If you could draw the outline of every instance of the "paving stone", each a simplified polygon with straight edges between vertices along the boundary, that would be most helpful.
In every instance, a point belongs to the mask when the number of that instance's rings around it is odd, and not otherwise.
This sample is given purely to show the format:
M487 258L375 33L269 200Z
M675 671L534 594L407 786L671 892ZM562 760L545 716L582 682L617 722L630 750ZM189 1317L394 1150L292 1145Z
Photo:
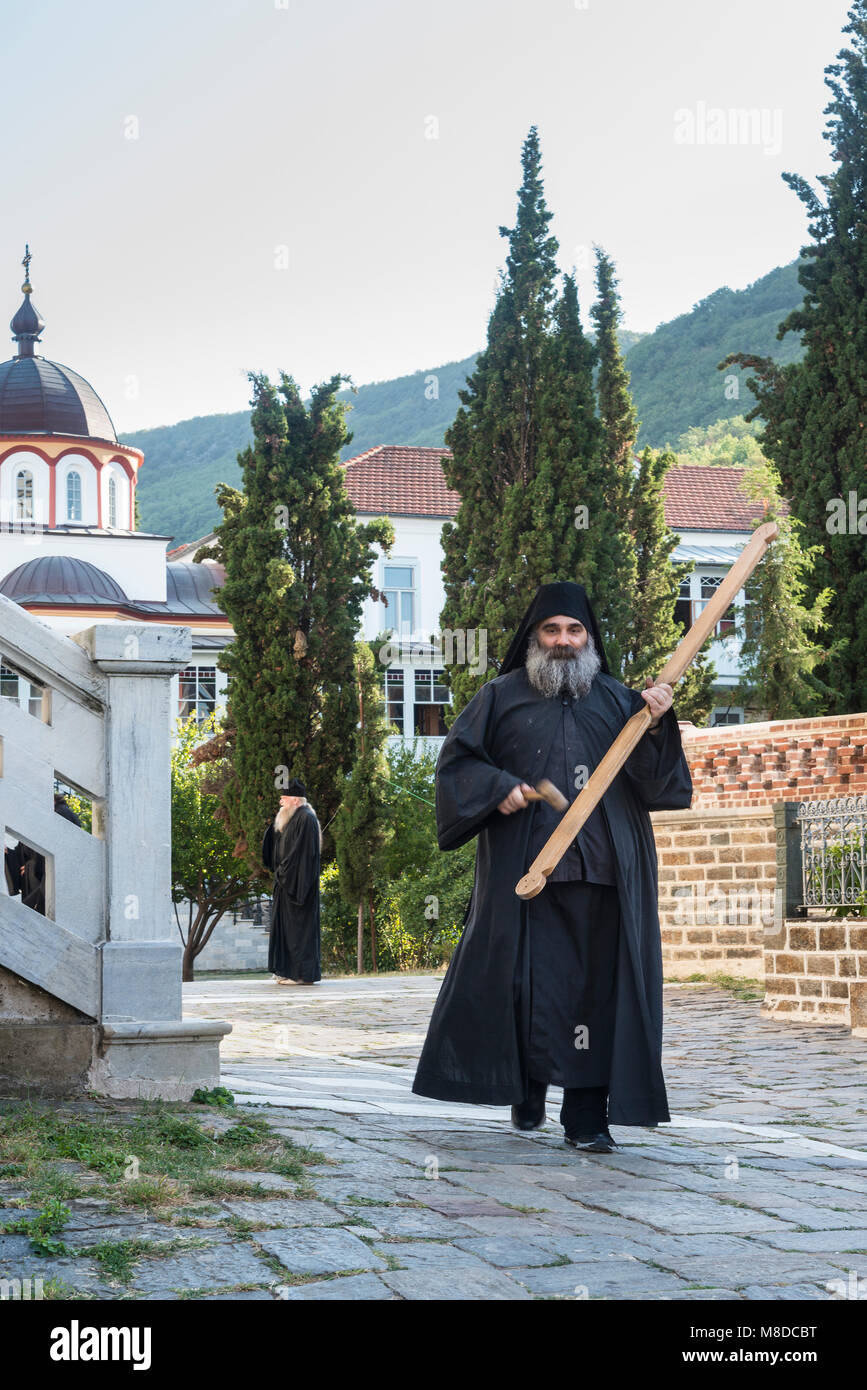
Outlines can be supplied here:
M477 1268L457 1268L448 1270L439 1268L415 1269L389 1272L382 1276L383 1282L403 1299L414 1301L437 1301L476 1300L483 1301L528 1300L530 1296L526 1289L498 1271L481 1266Z
M768 1233L763 1237L763 1243L779 1250L792 1251L799 1251L832 1255L850 1252L854 1253L867 1254L867 1229L862 1228L858 1230L816 1230L807 1232L793 1231L784 1234Z
M274 1301L274 1296L271 1291L264 1289L257 1289L253 1290L241 1290L223 1293L210 1293L202 1296L202 1301Z
M341 1209L345 1215L352 1217L364 1213L364 1218L377 1232L392 1236L445 1239L467 1235L466 1228L462 1223L449 1219L433 1211L411 1207L385 1207L364 1209L345 1205Z
M501 1268L511 1268L550 1265L555 1261L551 1251L522 1238L516 1233L515 1237L504 1235L460 1239L453 1243L462 1250L468 1251L489 1263Z
M477 1255L459 1248L453 1243L417 1240L403 1243L394 1242L377 1246L378 1251L408 1268L477 1268L484 1267L484 1261Z
M213 1289L245 1283L271 1284L278 1278L246 1242L234 1241L158 1259L138 1261L130 1287L137 1292L157 1292L161 1290Z
M781 1231L786 1228L784 1223L774 1217L747 1209L734 1206L695 1194L669 1193L648 1194L640 1190L597 1197L598 1205L616 1214L633 1218L660 1229L674 1233L708 1233Z
M489 1237L519 1237L524 1240L532 1240L539 1237L546 1238L555 1233L555 1227L551 1224L547 1224L538 1217L514 1212L504 1217L462 1217L459 1223L454 1223L456 1236L470 1237L472 1233Z
M29 1236L17 1234L2 1234L0 1238L0 1271L4 1270L10 1263L20 1261L24 1259L38 1260L40 1258L33 1253Z
M823 1286L809 1283L794 1283L787 1285L746 1285L740 1291L740 1297L753 1301L828 1301L829 1293Z
M350 1301L395 1300L395 1294L373 1274L364 1274L292 1286L278 1286L278 1296L285 1301L319 1301L328 1300Z
M286 1269L293 1273L319 1274L362 1269L385 1269L388 1264L357 1236L327 1227L311 1228L295 1228L285 1231L256 1232L255 1239L257 1245L277 1258Z
M372 1182L364 1182L354 1178L318 1178L313 1185L318 1197L337 1203L343 1203L353 1197L380 1204L405 1201L406 1197L388 1189L387 1184Z
M522 1282L535 1294L570 1296L577 1299L594 1299L612 1295L619 1298L629 1293L641 1295L661 1294L679 1298L684 1290L684 1282L672 1274L632 1261L608 1260L561 1265L544 1268L518 1268L510 1271L512 1277Z
M431 1194L427 1199L426 1206L446 1216L462 1217L469 1216L497 1216L519 1215L495 1200L489 1198L447 1194L445 1190Z
M274 1227L318 1226L344 1224L345 1218L340 1211L319 1201L302 1199L274 1200L262 1200L235 1199L222 1203L226 1211L244 1220L257 1223L262 1222Z

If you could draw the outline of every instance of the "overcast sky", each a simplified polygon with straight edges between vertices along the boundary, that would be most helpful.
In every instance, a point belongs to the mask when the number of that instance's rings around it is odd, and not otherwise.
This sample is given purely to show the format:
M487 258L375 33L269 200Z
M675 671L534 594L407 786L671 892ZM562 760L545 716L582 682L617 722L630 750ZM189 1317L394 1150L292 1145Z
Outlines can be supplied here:
M2 0L5 196L0 205L0 312L8 321L19 305L24 242L31 243L33 299L48 324L39 352L84 374L103 398L120 432L247 406L249 369L289 372L305 388L339 371L362 385L461 358L482 346L505 247L497 228L514 220L522 141L533 123L539 126L546 191L563 270L577 267L584 325L592 295L592 242L601 243L618 265L626 327L648 332L724 284L739 289L795 256L808 237L804 207L779 176L784 169L814 179L830 168L823 110L829 98L822 71L843 45L847 0L327 0L77 0L29 0L27 7ZM755 127L742 130L730 112L758 112Z

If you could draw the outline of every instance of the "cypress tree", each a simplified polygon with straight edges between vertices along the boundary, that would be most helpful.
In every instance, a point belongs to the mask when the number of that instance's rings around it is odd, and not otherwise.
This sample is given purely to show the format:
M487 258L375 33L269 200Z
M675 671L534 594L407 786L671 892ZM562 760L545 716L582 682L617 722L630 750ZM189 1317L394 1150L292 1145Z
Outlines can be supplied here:
M265 376L253 373L253 444L239 455L243 492L221 484L216 491L223 514L214 543L198 552L196 559L211 556L223 562L227 578L219 598L236 638L220 657L219 665L230 677L227 716L234 774L222 792L228 827L238 838L237 851L261 872L259 847L267 816L272 813L288 777L299 776L324 828L339 804L338 775L350 767L357 719L354 648L365 598L373 592L369 576L376 541L388 549L393 543L393 529L386 517L359 526L345 489L338 453L349 440L342 404L335 398L344 378L337 376L313 389L308 410L293 379L283 374L276 388Z
M497 543L498 568L493 587L495 599L488 604L488 617L510 638L526 609L528 598L539 585L572 576L592 589L596 548L600 534L606 532L608 519L600 469L601 428L595 414L592 374L596 351L582 331L575 280L567 275L556 310L554 328L546 343L542 388L540 392L534 474L526 480L516 480L506 488Z
M759 403L747 418L763 420L762 450L775 464L795 517L804 524L804 546L816 559L804 598L809 606L828 590L833 591L825 613L830 630L838 635L817 675L836 692L831 712L854 712L867 708L867 516L857 508L864 505L867 420L867 0L854 0L843 32L851 36L851 47L842 49L825 71L832 99L824 110L829 119L823 137L830 142L834 171L817 179L826 192L824 204L803 177L785 172L782 177L809 211L811 244L802 248L798 275L805 292L804 304L781 323L776 336L800 332L806 351L802 360L779 368L769 359L741 353L728 357L721 367L736 363L755 371L748 383ZM854 528L849 494L854 494Z
M373 904L373 890L376 874L377 859L389 837L386 806L388 767L384 750L389 730L385 720L384 703L374 656L368 644L360 641L355 646L355 681L358 721L354 739L354 759L350 773L340 780L341 803L334 820L334 835L341 896L348 905L357 909L357 971L363 972L363 926L365 905L369 914L372 967L376 970L376 934Z
M652 642L651 636L634 635L637 570L635 525L632 513L633 457L639 424L630 393L630 379L620 347L618 333L621 311L613 262L600 247L595 247L597 299L590 312L597 329L595 342L599 363L596 390L602 432L601 451L605 520L599 539L593 596L612 674L623 674L628 651L637 641Z
M459 397L462 404L445 440L453 455L443 461L446 480L461 495L461 505L453 523L446 523L442 533L445 600L441 627L454 630L487 629L488 657L501 660L510 634L504 626L506 605L497 590L499 534L508 487L518 482L527 485L536 474L542 397L556 294L556 240L547 230L551 217L544 200L538 134L533 126L522 149L523 176L515 227L498 229L509 242L509 254L488 328L487 344ZM465 668L449 667L448 675L454 701L449 718L454 718L484 681L497 673L491 665L483 678Z

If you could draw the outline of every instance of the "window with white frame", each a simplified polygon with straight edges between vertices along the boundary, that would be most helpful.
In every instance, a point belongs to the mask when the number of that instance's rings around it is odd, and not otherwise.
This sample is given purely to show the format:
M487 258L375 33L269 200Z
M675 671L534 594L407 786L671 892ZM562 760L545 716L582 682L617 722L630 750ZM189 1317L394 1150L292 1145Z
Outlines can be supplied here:
M32 520L34 516L33 505L33 474L27 470L20 470L16 478L16 520Z
M212 665L198 665L185 668L179 674L179 716L183 721L195 713L197 723L201 723L216 711L216 685L217 667Z
M45 688L30 677L10 666L4 661L0 661L0 697L16 704L23 710L36 718L44 721L44 706L43 699Z
M724 576L701 575L699 579L700 589L700 598L697 612L700 612L715 595L723 580ZM731 604L715 627L715 636L718 640L734 636L736 623L734 606Z
M82 486L81 475L76 471L72 471L67 475L66 484L66 500L67 520L73 522L82 522Z
M415 631L416 615L416 564L410 560L399 564L386 563L383 567L384 572L382 589L386 602L386 630L408 635Z
M404 731L404 697L405 691L404 672L402 668L387 667L384 672L384 688L386 712L386 719L389 725L395 726L394 731L402 735Z
M447 732L443 715L444 707L450 703L450 692L444 681L445 670L429 668L415 668L414 673L414 733L418 735L431 736L444 736Z
M118 494L117 481L115 477L111 476L108 483L108 526L115 528L118 526Z

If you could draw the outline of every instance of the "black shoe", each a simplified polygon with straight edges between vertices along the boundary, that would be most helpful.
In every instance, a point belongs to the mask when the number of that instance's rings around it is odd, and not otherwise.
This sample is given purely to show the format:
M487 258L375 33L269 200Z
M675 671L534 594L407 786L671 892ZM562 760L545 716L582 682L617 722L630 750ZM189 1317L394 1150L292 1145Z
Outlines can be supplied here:
M617 1151L617 1146L607 1129L596 1133L571 1135L566 1133L564 1137L567 1144L581 1151L597 1153L608 1153Z
M542 1083L530 1080L528 1084L528 1095L522 1102L511 1107L511 1122L513 1127L522 1131L531 1131L542 1127L546 1122L546 1109L545 1104L547 1089L547 1083Z

